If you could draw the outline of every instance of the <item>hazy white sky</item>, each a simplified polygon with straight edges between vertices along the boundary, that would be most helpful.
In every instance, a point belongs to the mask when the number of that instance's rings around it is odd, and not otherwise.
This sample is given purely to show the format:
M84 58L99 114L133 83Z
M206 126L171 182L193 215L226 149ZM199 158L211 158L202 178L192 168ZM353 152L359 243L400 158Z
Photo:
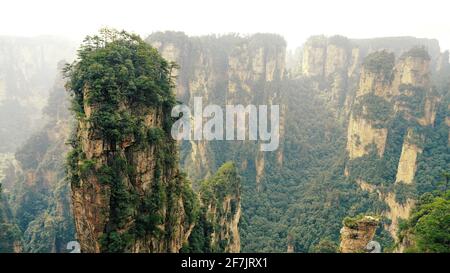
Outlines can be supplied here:
M178 30L193 35L236 32L245 34L257 32L267 32L278 33L284 36L288 43L288 47L293 48L302 44L308 36L319 34L331 35L338 34L353 38L367 38L385 36L413 36L439 39L442 49L450 49L450 1L446 0L312 0L305 1L271 0L250 1L246 0L162 0L158 1L142 0L0 0L0 35L34 36L39 35L61 35L78 40L88 34L94 33L103 26L108 26L135 32L144 36L158 30Z

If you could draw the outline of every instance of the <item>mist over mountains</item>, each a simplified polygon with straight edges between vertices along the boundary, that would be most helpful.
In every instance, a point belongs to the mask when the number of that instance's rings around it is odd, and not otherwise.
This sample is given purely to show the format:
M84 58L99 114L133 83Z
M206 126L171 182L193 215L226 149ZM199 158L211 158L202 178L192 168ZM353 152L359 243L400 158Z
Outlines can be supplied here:
M62 63L73 61L78 45L63 39L51 37L26 38L0 37L0 181L3 187L0 207L0 252L66 252L65 244L78 238L85 252L319 252L355 249L368 238L379 241L385 251L442 251L440 237L429 246L411 216L434 200L420 198L427 193L447 203L435 210L448 208L448 200L440 185L449 169L450 53L441 51L438 40L407 37L352 39L341 36L313 36L294 52L287 51L284 37L275 34L188 36L182 32L154 32L143 40L166 60L178 64L169 71L174 78L171 96L165 81L155 83L148 93L157 92L158 96L150 97L140 92L148 86L137 79L142 72L132 54L120 47L111 49L111 57L117 51L133 61L133 70L124 56L116 61L95 59L106 70L110 66L118 83L117 96L111 96L113 88L85 90L83 85L70 97L64 86L69 79L61 77ZM167 138L166 117L172 98L192 106L194 97L203 97L203 104L280 104L280 147L274 152L261 152L256 141L185 141L174 144ZM342 225L355 233L370 229L362 241L339 236ZM73 99L77 93L81 102L74 112ZM129 74L120 74L118 65L125 65ZM162 62L155 52L149 63ZM360 215L375 215L378 222L365 218ZM84 92L92 92L93 103ZM68 153L73 165L66 163ZM80 76L80 82L90 81ZM96 72L88 68L86 74ZM100 70L99 75L110 73Z

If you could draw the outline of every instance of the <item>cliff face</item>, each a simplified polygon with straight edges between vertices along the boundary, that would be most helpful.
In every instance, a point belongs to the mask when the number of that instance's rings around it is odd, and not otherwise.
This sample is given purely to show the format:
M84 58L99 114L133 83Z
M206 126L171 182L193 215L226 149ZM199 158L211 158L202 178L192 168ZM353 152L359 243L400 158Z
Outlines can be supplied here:
M71 79L68 86L74 95L74 102L78 107L76 112L77 122L75 133L71 141L73 148L68 157L69 176L71 180L73 208L77 235L83 252L179 252L183 246L188 247L189 238L203 207L199 205L198 196L192 191L190 183L178 168L178 156L176 143L169 134L173 120L170 115L175 99L171 92L170 66L153 48L147 45L138 37L124 33L116 33L112 36L107 32L94 39L101 39L103 46L91 48L79 61L73 64L68 72ZM240 214L235 206L236 197L227 196L214 202L207 203L210 209L208 219L218 229L211 238L219 241L230 240L230 245L224 244L224 251L232 251L239 250L239 238L236 232ZM116 89L92 83L102 80L106 72L102 68L112 66L102 56L112 56L119 51L124 57L115 71L117 82L111 83L121 87ZM101 72L92 69L90 62L96 62ZM78 73L86 70L92 77ZM226 184L227 180L223 176L221 182ZM219 193L212 192L213 197Z
M370 151L366 148L371 144L375 144L378 156L383 156L387 137L387 129L385 123L391 113L390 97L392 96L390 87L392 80L395 55L383 51L369 56L364 63L361 73L359 86L348 125L347 148L350 160L366 155Z
M380 157L384 152L387 133L387 121L392 120L395 113L399 113L409 120L417 122L420 126L428 126L434 123L436 111L436 98L431 96L429 55L420 49L413 49L402 57L394 68L394 55L386 52L375 53L368 56L361 72L359 88L357 92L352 114L350 118L347 149L351 159L355 158L354 153L361 157L364 153L363 149L369 144L374 143L377 147ZM355 145L354 137L358 137L363 145ZM360 126L371 122L374 126ZM361 119L365 122L354 122L362 118L358 117L366 117Z
M352 81L359 66L360 58L360 53L358 48L354 47L349 39L341 36L335 36L328 38L321 36L313 36L305 44L303 49L302 68L302 75L312 78L317 82L317 89L322 91L327 96L331 106L340 112L340 108L344 104L348 89L351 89L353 84Z
M323 36L314 36L307 41L304 46L303 52L302 73L306 76L330 77L334 74L341 73L347 74L351 76L353 67L355 66L358 60L357 51L352 51L352 47L349 40L347 38L340 36L334 36L330 38L327 38Z
M247 196L243 207L253 209L243 238L250 246L246 250L290 250L307 251L315 236L297 236L306 234L337 233L314 220L338 215L335 205L344 210L362 210L361 206L344 201L339 197L348 194L347 187L341 192L328 182L332 178L336 185L344 187L334 175L323 175L324 168L341 168L341 162L333 156L341 151L348 154L346 173L348 178L357 181L363 191L372 191L389 209L382 208L382 214L391 220L385 227L395 239L399 218L407 218L416 198L401 191L415 188L421 160L431 153L424 144L430 141L425 132L443 119L437 115L440 99L434 92L432 84L437 72L448 69L448 55L440 54L435 42L421 39L355 40L338 37L312 39L304 46L300 69L305 77L295 80L286 78L284 40L274 35L188 37L181 33L155 33L147 39L168 60L179 64L179 68L169 66L158 57L146 59L143 71L157 71L157 74L145 74L123 48L110 60L90 59L89 68L81 71L90 75L90 80L78 79L71 83L75 93L76 130L71 139L73 147L69 161L76 226L83 251L167 252L192 251L236 252L240 249L238 225L241 214L241 195L234 172L221 169L216 175L211 171L232 158L245 176ZM64 144L69 133L68 118L63 111L48 106L48 125L25 144L13 160L10 152L0 175L13 214L19 219L24 251L63 252L66 242L74 239L69 200L70 190L62 172L62 156L68 151ZM182 143L182 165L193 178L206 179L206 185L198 196L191 190L189 182L178 169L176 146L170 139L170 107L175 100L168 93L171 84L168 75L176 77L176 98L191 106L195 96L202 96L204 104L280 104L280 147L275 153L261 153L253 143L220 143L212 141L192 141ZM46 65L36 67L26 53L20 62L29 63L27 67L5 64L2 71L7 71L6 67L15 67L3 75L17 75L0 78L0 97L13 96L13 100L28 103L26 97L32 97L30 105L36 102L34 92L41 94L43 89L37 79ZM336 123L346 125L347 145L329 145L343 138ZM278 230L269 235L255 232L247 227L255 224L262 230L274 230L274 222ZM298 242L285 243L285 231L292 228ZM415 45L426 45L428 56L419 50L407 51ZM347 229L347 237L371 237ZM32 82L31 86L10 86L21 82L22 78ZM66 108L64 102L52 96L56 105ZM365 234L371 235L370 227L361 227ZM360 249L352 243L345 249ZM374 174L375 179L368 179L364 174ZM323 158L333 158L333 165ZM44 56L52 55L43 48ZM309 216L308 211L318 212ZM9 217L8 224L15 222Z
M213 224L214 230L211 236L211 245L212 249L219 249L223 248L223 252L239 253L241 249L238 226L241 215L241 199L239 178L237 177L236 168L228 163L221 167L215 177L210 180L209 185L204 185L207 191L207 187L213 187L212 192L217 196L213 196L208 201L208 197L204 198L203 205L207 207L207 212L206 219ZM220 185L226 180L226 187L228 187L225 194L222 191L223 185Z
M78 238L83 252L93 252L108 251L108 245L101 245L107 235L110 240L109 244L113 244L115 239L112 235L125 237L135 229L134 222L145 226L140 227L144 233L137 238L133 238L132 243L125 245L123 251L138 252L177 252L180 248L192 225L186 218L185 200L181 194L175 194L175 191L181 192L186 185L175 165L163 165L163 152L172 157L176 155L175 143L169 140L168 135L163 141L168 144L153 144L141 149L142 144L131 137L113 145L91 131L96 125L79 120L77 132L79 147L83 159L79 158L78 165L94 162L91 170L84 174L80 173L80 178L78 182L72 184L74 211ZM167 113L161 109L149 108L140 109L143 117L143 130L157 132L162 129L163 122L167 122ZM120 163L130 167L130 176L121 174ZM142 217L157 217L161 219L155 223L146 223L147 219ZM156 207L156 211L151 211L152 202L161 202L160 206ZM102 168L111 172L107 178L102 172ZM144 227L153 224L155 230L148 230ZM85 105L84 112L90 113L89 106ZM114 181L118 175L123 181ZM101 181L104 179L112 179L112 181ZM113 217L124 217L118 220ZM167 234L166 240L162 234ZM121 187L116 190L112 187ZM132 204L137 201L137 205Z
M340 232L341 236L339 251L342 253L358 253L365 252L368 250L366 248L368 244L373 238L375 234L377 228L379 224L379 219L369 216L365 216L360 219L348 219L344 220L344 225Z
M285 77L286 42L279 36L270 34L257 34L247 37L243 37L231 35L219 36L188 37L182 33L165 32L151 34L146 41L157 49L166 60L177 62L180 66L176 73L177 77L176 92L177 98L189 106L193 106L194 97L202 97L203 105L214 104L218 105L235 104L266 104L278 95L269 87L271 83L278 82ZM189 176L194 179L202 179L211 175L210 169L215 169L225 161L221 157L216 145L211 145L211 141L192 141L182 146L182 165L189 172ZM263 175L265 166L263 155L253 151L245 156L252 162L253 169L257 182ZM232 143L229 152L238 150L239 144ZM282 149L278 150L279 161L282 162L283 154ZM281 123L280 132L284 133ZM283 120L283 113L280 118Z
M310 40L305 44L303 52L302 65L302 73L308 76L324 76L324 69L326 53L326 41L322 41L322 39L318 37L318 41L314 41Z
M361 91L361 81L366 81L366 85L372 85L370 81L377 80L373 76L363 72L363 60L369 55L375 52L385 50L391 52L396 56L400 56L413 47L423 47L427 49L430 55L430 60L425 64L430 66L431 71L439 71L448 64L448 57L446 60L444 54L441 54L438 41L429 39L421 39L410 37L400 37L365 39L350 39L340 36L325 37L323 36L312 36L305 44L302 51L301 66L301 75L311 78L317 83L317 91L328 97L329 105L335 109L338 117L347 116L350 111L355 95L355 90ZM384 88L387 86L380 86L372 90L376 93L383 90L388 91ZM407 66L411 67L418 64L408 63ZM374 81L380 85L381 81ZM426 68L419 71L428 71ZM410 77L409 76L405 73L404 77ZM418 77L424 79L419 75L413 76ZM414 62L414 59L407 62Z
M387 128L374 128L370 122L362 118L351 116L348 127L348 136L347 149L350 160L351 159L359 158L368 153L368 149L366 147L372 144L376 144L377 153L379 156L383 156L386 141L387 137Z
M285 42L280 36L268 34L256 34L245 38L233 35L190 37L180 32L158 32L149 36L146 41L157 49L163 57L169 61L177 63L179 67L174 74L177 78L176 91L177 98L186 103L191 103L194 96L201 96L208 101L213 99L217 105L233 99L233 93L242 93L251 99L255 94L245 94L254 91L256 82L269 82L283 78L285 70Z
M403 144L397 171L396 180L395 182L398 183L402 182L408 184L413 183L414 177L416 170L416 164L418 156L422 151L420 147L411 140L414 136L413 130L409 128Z
M290 64L301 64L287 73L282 60L285 56L283 42L270 35L249 36L245 38L233 36L212 37L188 37L181 33L153 33L146 41L152 45L167 59L179 63L180 67L177 71L177 98L192 106L193 96L201 96L204 104L280 104L280 140L285 137L276 153L261 153L248 143L219 143L212 141L191 141L182 143L182 166L190 172L190 176L199 179L212 176L211 169L230 159L236 160L241 171L257 194L263 195L267 189L265 184L291 180L288 171L298 172L298 168L303 169L308 163L293 167L300 157L308 157L307 152L314 153L306 143L313 143L312 139L301 139L314 131L304 132L296 129L299 123L295 117L288 120L289 113L301 106L293 103L293 96L300 96L300 91L288 93L290 80L297 75L300 83L295 83L292 88L300 89L304 86L321 99L321 106L335 115L334 121L345 126L347 137L346 151L349 159L346 170L349 179L360 179L378 190L388 177L390 188L380 196L381 202L391 207L382 213L392 220L392 225L386 226L394 235L398 215L403 218L413 205L413 197L409 195L404 201L402 194L395 194L404 187L414 187L414 183L406 184L409 179L413 181L417 166L421 153L421 130L414 125L425 128L434 124L437 100L430 87L431 75L446 66L437 41L407 37L360 40L349 39L340 36L330 37L313 37L304 46L299 60L290 60ZM377 167L388 172L373 180L360 177L360 173L380 173ZM429 52L428 58L409 50L417 46L424 46ZM282 146L291 140L297 147L295 157ZM427 99L419 105L413 100L420 100L423 93ZM327 131L324 137L331 139L334 133ZM412 137L407 137L410 126ZM290 75L291 79L279 75ZM371 55L371 61L366 60Z
M203 183L200 191L200 195L202 200L202 204L206 209L205 220L212 226L211 239L210 245L213 252L225 252L236 253L240 252L240 240L238 226L241 214L240 189L240 183L234 164L229 162L224 164L215 175Z
M400 157L396 179L396 183L402 182L408 184L413 182L415 173L417 168L417 158L422 151L422 147L424 142L424 137L417 128L425 127L434 125L437 110L436 107L439 97L433 93L430 80L430 58L428 54L418 49L413 49L402 56L396 68L396 77L394 81L394 88L398 90L398 100L396 105L397 111L403 114L407 120L412 121L415 125L408 127L404 140ZM415 105L411 101L417 102Z
M303 48L302 65L303 74L310 76L321 76L329 74L324 71L334 71L329 69L334 66L348 71L350 76L355 70L355 66L360 65L363 59L369 54L383 50L388 50L397 56L401 55L413 47L426 47L432 60L432 65L438 70L445 65L449 61L445 57L445 53L441 54L438 41L433 39L423 39L411 37L395 37L383 38L361 39L350 39L340 36L324 37L326 36L312 36L305 44ZM330 64L336 64L331 67Z
M188 183L178 169L176 144L170 136L171 110L174 100L170 92L170 78L168 65L153 48L143 44L139 38L123 34L117 42L105 32L102 37L105 47L92 48L93 53L86 56L72 66L70 86L75 96L74 102L78 103L77 124L72 144L73 149L69 155L69 175L71 179L73 208L77 235L83 252L178 252L193 226L193 211L189 207L193 202ZM104 85L92 87L95 81L100 81L109 74L106 70L94 71L88 63L94 59L100 67L114 67L113 73L126 73L128 80L122 83L111 82L121 87L117 89ZM109 59L96 58L102 54L114 54L119 52L126 56L118 68L108 63ZM91 78L78 77L78 70L96 74ZM149 81L156 81L154 89L149 88ZM155 69L158 74L152 74Z
M414 179L417 168L418 159L423 150L424 136L422 132L427 127L434 125L439 97L432 89L430 80L431 74L430 56L423 48L414 48L401 55L397 62L394 61L395 55L383 51L373 53L367 56L364 61L361 73L359 86L352 109L348 126L347 143L347 151L350 163L359 158L363 161L370 162L367 166L372 167L378 164L392 164L392 158L398 158L398 164L395 169L395 176L389 174L390 178L384 183L394 185L394 188L407 187L402 185L414 186ZM414 204L414 198L410 195L403 201L399 203L396 191L377 191L380 198L390 208L384 214L391 220L391 224L386 226L392 237L397 239L398 219L406 219ZM345 173L349 177L363 180L365 190L373 191L377 189L377 185L367 186L371 183L380 183L375 181L367 181L364 177L364 171L359 171L357 175L352 175L352 168L347 166ZM374 146L378 157L371 157L370 153ZM358 169L357 164L349 163L354 168ZM401 147L396 141L402 141Z

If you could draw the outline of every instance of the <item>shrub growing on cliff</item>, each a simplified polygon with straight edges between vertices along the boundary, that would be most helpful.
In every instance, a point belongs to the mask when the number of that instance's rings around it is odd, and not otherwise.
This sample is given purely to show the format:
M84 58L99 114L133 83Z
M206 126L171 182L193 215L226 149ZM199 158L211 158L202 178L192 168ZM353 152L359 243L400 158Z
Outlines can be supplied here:
M175 103L175 99L171 92L172 84L170 73L171 65L160 56L157 50L148 45L137 35L105 29L98 35L87 37L78 52L78 60L67 66L64 71L68 81L67 86L72 95L72 109L78 116L90 119L102 136L113 143L120 141L129 135L138 133L140 120L123 108L137 109L141 106L164 106L169 107ZM88 118L84 111L88 108L93 109Z
M231 162L227 162L220 167L216 174L209 179L202 182L200 190L201 205L191 191L187 187L188 193L184 195L192 198L186 198L184 205L187 211L194 211L185 215L190 219L195 220L195 225L189 238L188 243L183 246L181 252L198 252L202 253L215 252L222 252L226 251L228 245L233 242L233 237L229 238L223 235L226 231L226 227L227 223L231 223L231 219L236 213L240 195L240 180L235 165ZM230 200L230 207L224 211L224 203ZM216 240L212 242L214 235Z
M401 84L399 87L400 95L396 96L396 100L402 108L403 110L416 117L421 117L424 113L425 104L426 98L426 91L423 87L414 86L410 84Z
M109 198L104 206L109 206L104 219L105 231L98 243L102 252L122 252L130 250L133 242L140 239L147 241L151 238L161 241L170 240L176 236L177 217L183 213L178 205L181 199L191 211L187 213L186 230L195 217L195 196L186 187L188 182L178 175L175 141L169 137L172 120L170 110L176 101L172 92L171 66L159 54L156 49L147 44L137 35L105 29L98 35L86 38L78 53L78 60L65 68L65 74L68 78L67 87L72 96L72 107L79 124L70 142L73 148L67 159L67 168L73 191L88 191L92 183L101 188L105 198ZM153 177L146 176L144 182L136 166L137 160L154 160L155 165L154 172L148 171ZM101 148L94 154L86 150L85 142L94 142L93 138L102 142L93 149ZM154 115L158 120L157 124L148 124L148 118L152 119ZM139 151L144 151L146 156L136 158ZM149 182L149 189L141 184ZM154 246L148 246L153 250Z
M213 200L221 200L228 194L234 194L236 189L239 185L240 182L235 165L231 162L227 162L221 166L215 175L211 179L206 180L202 183L200 191L204 202L209 202Z
M374 127L379 128L386 127L389 120L393 114L393 107L391 103L385 99L379 96L370 93L360 97L355 104L353 111L355 115L371 121Z
M387 81L391 80L395 63L395 57L394 53L390 53L384 50L369 54L364 60L363 64L364 68L373 73L379 74L383 75L385 80Z
M336 35L331 37L328 39L328 44L332 44L338 46L336 47L341 47L348 50L349 49L351 49L351 44L350 40L346 37L340 35Z
M408 58L406 57L421 58L425 60L430 60L430 57L427 51L424 47L413 47L413 48L401 55L403 56L399 57L402 59Z

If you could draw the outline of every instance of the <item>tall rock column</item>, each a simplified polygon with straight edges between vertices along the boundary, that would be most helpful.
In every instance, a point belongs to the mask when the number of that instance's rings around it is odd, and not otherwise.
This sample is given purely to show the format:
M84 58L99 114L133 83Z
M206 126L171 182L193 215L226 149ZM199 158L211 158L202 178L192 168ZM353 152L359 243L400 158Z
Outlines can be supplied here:
M416 131L419 127L433 126L436 114L436 107L437 101L435 96L432 96L432 90L430 82L430 58L427 52L421 48L414 48L403 54L399 62L396 67L396 75L394 83L395 87L398 91L396 106L397 110L404 115L411 125L408 129L404 141L396 178L396 182L402 182L408 184L412 184L415 174L417 157L422 151L421 144L423 141L423 135Z
M380 198L389 207L383 214L391 220L389 224L385 224L385 228L389 231L392 238L397 239L399 219L407 219L415 202L410 194L396 194L400 192L413 191L418 158L422 152L425 135L423 129L434 124L438 99L431 86L430 75L430 58L426 50L422 48L413 48L401 55L396 64L393 54L383 51L369 54L364 61L359 84L349 123L347 139L347 149L350 161L345 171L345 175L354 177L362 189L378 193ZM376 174L365 175L368 171L363 169L356 164L351 164L361 157L359 164L363 164L363 159L367 169L374 168L379 164L383 164L394 158L398 158L398 164L397 169L383 177ZM392 185L390 190L382 191L377 184ZM385 153L386 149L388 130L390 136L389 151ZM392 146L399 142L402 148ZM377 157L371 154L375 150ZM362 180L361 176L370 177ZM357 168L359 173L354 175Z
M391 53L384 51L373 53L366 58L362 69L359 86L356 96L348 127L347 140L347 150L350 160L356 159L365 155L369 152L368 146L374 143L378 156L383 156L387 138L388 131L385 124L392 113L392 107L389 101L392 95L390 87L393 77L393 70L395 62L395 56Z
M187 181L178 169L176 142L170 136L171 122L170 111L175 102L171 90L170 67L157 51L142 41L138 36L106 30L99 35L89 38L79 53L79 60L71 65L67 70L67 74L70 79L68 86L73 96L73 107L76 118L76 128L71 143L73 148L68 157L68 167L72 188L72 199L77 235L83 252L178 252L187 238L194 224L196 209L196 197Z
M241 212L240 180L233 163L228 162L219 168L216 174L202 184L200 192L201 196L202 204L205 209L205 219L212 227L210 248L214 252L227 252L236 253L240 252L240 240L238 226L240 220Z
M340 232L341 234L341 240L339 250L342 253L356 253L367 252L366 247L373 238L380 221L379 219L371 216L364 216L364 217L352 219L353 218L346 218L344 221L344 225Z

